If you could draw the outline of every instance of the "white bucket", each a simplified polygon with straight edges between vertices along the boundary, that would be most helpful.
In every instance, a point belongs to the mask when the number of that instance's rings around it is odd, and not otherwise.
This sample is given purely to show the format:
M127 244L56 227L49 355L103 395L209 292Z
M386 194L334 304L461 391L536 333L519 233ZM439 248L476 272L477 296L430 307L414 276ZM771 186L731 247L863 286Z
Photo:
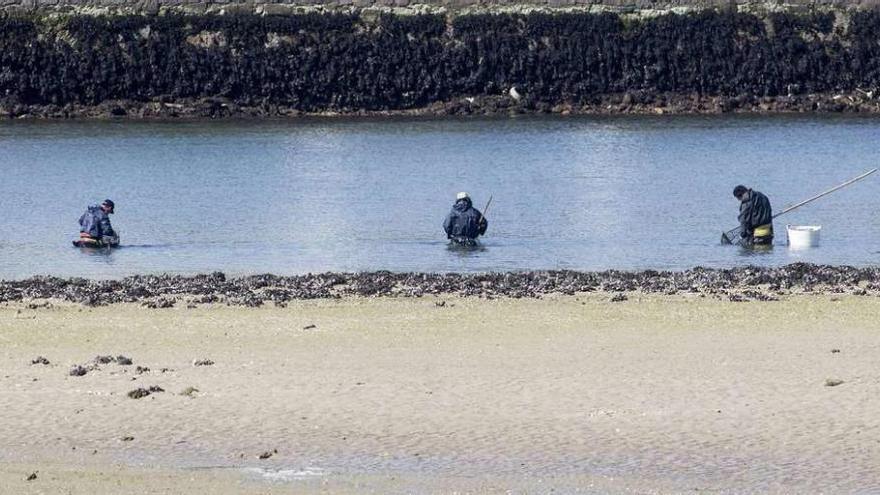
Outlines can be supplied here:
M821 226L799 226L787 225L788 246L792 248L798 248L817 247L819 243Z

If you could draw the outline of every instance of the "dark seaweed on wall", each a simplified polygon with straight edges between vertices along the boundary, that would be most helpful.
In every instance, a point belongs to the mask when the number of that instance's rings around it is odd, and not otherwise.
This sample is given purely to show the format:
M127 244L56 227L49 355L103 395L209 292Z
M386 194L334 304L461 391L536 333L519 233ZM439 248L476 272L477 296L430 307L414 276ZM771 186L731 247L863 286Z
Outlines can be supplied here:
M667 15L641 22L625 22L614 14L464 15L450 20L438 15L400 16L384 15L371 19L349 14L310 14L286 16L137 16L105 17L77 16L64 19L8 17L0 20L0 99L26 104L95 105L108 100L169 101L180 98L225 98L244 105L278 104L305 111L409 109L459 97L501 94L514 85L526 98L525 104L589 103L598 95L635 91L728 96L746 95L769 96L875 88L880 82L880 12L853 12L848 25L836 26L833 13L808 15L772 14L766 20L747 14L705 11L686 15Z

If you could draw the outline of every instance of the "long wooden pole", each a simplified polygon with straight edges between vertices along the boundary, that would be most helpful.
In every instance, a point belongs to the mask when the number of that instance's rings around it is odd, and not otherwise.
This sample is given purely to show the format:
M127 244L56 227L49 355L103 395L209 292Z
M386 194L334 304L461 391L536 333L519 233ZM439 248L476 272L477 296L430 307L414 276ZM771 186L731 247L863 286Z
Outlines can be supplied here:
M773 216L774 220L777 217L794 210L838 190L864 178L876 172L879 169L875 168L863 174L810 198L788 207Z
M875 168L856 177L814 196L791 206L787 207L782 211L772 216L773 219L792 211L798 208L821 198L829 194L858 181L876 172L879 169ZM733 234L740 227L737 227L722 234L722 243L732 243L736 239L732 239Z

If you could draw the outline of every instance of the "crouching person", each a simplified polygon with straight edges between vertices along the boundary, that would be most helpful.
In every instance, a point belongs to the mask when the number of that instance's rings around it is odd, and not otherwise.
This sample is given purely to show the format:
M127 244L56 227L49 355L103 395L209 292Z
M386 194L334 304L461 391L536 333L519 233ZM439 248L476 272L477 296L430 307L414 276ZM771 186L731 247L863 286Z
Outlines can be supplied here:
M473 207L471 199L467 193L461 191L456 198L456 202L453 206L451 211L445 219L443 227L448 239L453 243L457 245L468 246L476 246L478 237L485 234L487 229L488 223L482 213Z
M95 247L118 246L119 239L111 224L109 216L114 213L115 204L112 200L108 199L98 205L89 206L86 211L79 219L80 229L80 236L78 246Z

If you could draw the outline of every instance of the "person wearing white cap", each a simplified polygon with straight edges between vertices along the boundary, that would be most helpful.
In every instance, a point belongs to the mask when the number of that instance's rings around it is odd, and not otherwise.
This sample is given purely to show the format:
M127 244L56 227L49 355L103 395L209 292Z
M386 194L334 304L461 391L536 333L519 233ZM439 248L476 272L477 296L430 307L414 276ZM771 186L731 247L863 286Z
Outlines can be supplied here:
M475 246L477 243L476 239L480 236L485 234L487 229L488 223L482 213L473 207L471 197L465 192L459 192L456 197L456 202L453 206L451 211L445 220L443 226L449 240L455 244L467 246Z

